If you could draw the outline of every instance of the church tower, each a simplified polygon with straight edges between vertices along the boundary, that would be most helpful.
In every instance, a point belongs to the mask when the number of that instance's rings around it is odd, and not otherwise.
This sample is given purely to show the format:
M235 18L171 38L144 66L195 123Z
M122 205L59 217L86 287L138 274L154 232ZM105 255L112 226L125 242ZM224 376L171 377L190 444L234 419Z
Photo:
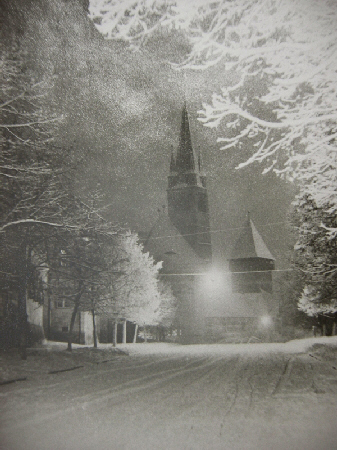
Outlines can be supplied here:
M180 139L177 154L172 153L171 157L170 172L168 179L168 188L167 192L168 202L168 214L171 221L180 233L193 249L199 257L206 261L211 262L212 255L208 198L206 186L206 177L202 171L200 151L196 157L192 144L188 114L186 104L183 106L181 126Z

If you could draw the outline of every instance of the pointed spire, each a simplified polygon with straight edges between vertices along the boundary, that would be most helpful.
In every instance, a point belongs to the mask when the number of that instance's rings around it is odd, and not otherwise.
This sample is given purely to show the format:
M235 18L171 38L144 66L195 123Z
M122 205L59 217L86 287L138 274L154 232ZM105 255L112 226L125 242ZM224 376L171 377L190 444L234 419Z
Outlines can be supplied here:
M190 171L197 172L196 161L195 155L193 150L190 129L187 107L185 101L182 113L182 120L181 125L180 140L177 154L176 163L176 169L180 172L185 172Z
M253 222L250 217L250 213L248 210L248 219L246 225L243 230L239 238L236 243L232 252L231 259L261 258L266 259L274 260L273 256L268 249L261 236L257 230Z

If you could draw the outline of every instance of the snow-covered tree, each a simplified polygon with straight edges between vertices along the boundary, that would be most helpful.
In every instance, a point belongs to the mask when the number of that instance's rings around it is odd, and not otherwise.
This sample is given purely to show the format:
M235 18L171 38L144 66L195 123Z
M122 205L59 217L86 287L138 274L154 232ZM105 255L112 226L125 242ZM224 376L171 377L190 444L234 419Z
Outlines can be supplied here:
M294 224L298 229L298 238L295 248L294 258L295 268L299 269L303 275L305 285L298 304L300 310L311 316L325 315L332 314L337 312L337 253L336 240L327 238L329 232L329 228L333 228L337 227L336 216L332 209L329 213L328 204L323 207L318 207L315 201L309 196L305 196L296 203L293 219ZM328 226L323 226L323 222Z
M119 248L118 247L119 256L118 258L121 262L117 264L118 271L121 273L114 277L113 284L113 289L116 313L120 318L125 318L136 323L149 325L156 324L159 318L161 298L160 292L158 288L158 281L157 276L161 267L161 263L156 263L149 254L143 252L143 246L137 242L138 236L132 233L128 233L120 237Z
M0 142L2 149L0 156L0 197L1 201L0 212L1 281L6 283L6 278L14 280L19 293L18 310L21 335L20 341L22 357L26 357L27 324L26 303L29 288L34 277L34 267L39 251L35 246L43 240L42 235L49 233L51 229L60 228L63 214L69 207L69 184L64 172L64 155L58 155L51 144L53 134L60 118L49 112L44 106L44 100L50 85L46 80L36 80L34 75L26 66L26 56L15 43L10 50L1 43L1 95L0 108L2 120L0 126Z
M111 264L111 255L118 243L117 231L111 224L100 217L96 211L79 230L63 230L49 239L46 244L49 248L47 254L51 255L48 259L47 264L49 272L49 288L54 299L67 301L72 306L72 313L70 319L68 338L68 350L72 349L73 331L76 317L79 311L89 311L93 316L94 339L95 347L97 344L95 315L99 314L108 313L110 307L113 303L110 287L112 276L116 275L117 270L112 266L116 266L116 260ZM87 215L90 216L90 209Z
M167 11L174 2L159 0L142 0L138 1L130 0L91 0L89 6L89 16L93 21L98 29L106 38L111 39L125 40L137 48L146 42L147 38L150 37L160 27L163 20L166 16Z
M329 303L323 302L321 300L320 294L314 286L306 286L299 300L298 305L299 310L304 312L310 317L317 317L321 315L333 317L337 312L337 299L333 299Z
M113 258L114 267L118 268L116 276L112 275L112 283L113 301L108 309L115 316L115 331L118 319L128 320L136 324L136 330L139 325L144 327L144 335L146 340L146 326L158 325L162 327L166 327L172 323L175 314L176 306L176 301L169 286L158 279L159 270L161 269L163 263L154 261L153 257L143 251L143 245L138 242L138 236L133 233L127 233L119 237L119 243Z
M43 104L51 83L47 80L36 81L34 74L25 70L25 57L19 49L15 49L10 53L2 47L1 58L1 101L0 108L2 119L0 126L0 142L2 149L0 159L1 197L2 198L0 232L24 222L36 223L50 220L54 221L60 196L66 193L60 189L61 184L59 176L65 155L58 155L51 143L57 125L61 119L48 111Z
M158 288L160 293L160 300L159 311L158 324L162 327L166 328L170 327L173 323L176 315L177 309L177 301L173 294L171 286L163 281L159 280L158 284Z

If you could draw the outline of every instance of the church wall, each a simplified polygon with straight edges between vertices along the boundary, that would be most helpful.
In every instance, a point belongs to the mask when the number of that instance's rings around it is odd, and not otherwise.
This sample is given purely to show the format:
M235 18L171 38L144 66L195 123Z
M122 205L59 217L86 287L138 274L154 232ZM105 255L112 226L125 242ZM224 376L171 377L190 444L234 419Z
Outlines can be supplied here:
M239 293L227 292L227 293L215 299L211 300L209 308L205 315L205 342L250 342L255 339L263 341L270 339L269 333L275 331L277 323L278 307L278 303L274 297L266 292L261 293Z
M232 291L239 293L258 293L261 289L270 293L272 293L272 271L275 266L274 261L260 258L248 258L244 259L230 260L229 265L230 270L232 273Z
M207 192L205 188L198 186L184 186L168 190L168 206L169 216L173 223L182 235L184 235L187 241L200 257L211 258L211 253L210 243L211 243L210 233L205 233L205 231L209 231L210 227L208 208ZM203 234L197 234L201 232Z
M202 293L200 290L200 284L199 275L189 276L172 277L170 280L172 291L177 300L178 304L174 324L178 331L179 341L184 344L193 344L203 342L204 332L204 320L202 304L204 300Z
M258 317L207 317L205 320L205 342L209 342L238 343L247 342L257 333L259 321Z

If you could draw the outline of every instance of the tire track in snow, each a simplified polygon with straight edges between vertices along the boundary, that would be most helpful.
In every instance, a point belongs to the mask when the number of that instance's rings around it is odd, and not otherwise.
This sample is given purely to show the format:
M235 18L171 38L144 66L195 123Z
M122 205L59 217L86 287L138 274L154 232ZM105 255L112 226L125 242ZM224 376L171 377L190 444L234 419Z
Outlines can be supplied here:
M234 394L231 402L229 406L225 412L224 411L223 418L225 419L231 414L236 406L239 395L240 390L243 386L245 381L247 381L244 377L246 371L252 363L249 361L242 366L242 361L238 368L238 374L236 374L235 381L235 385ZM241 396L241 398L245 398L246 401L246 396Z
M173 421L178 424L189 422L195 418L195 413L204 412L205 403L208 409L208 402L213 400L217 389L217 385L223 380L224 372L224 368L230 368L230 376L233 376L233 369L236 373L236 364L239 358L225 358L222 356L213 357L204 365L199 367L196 376L192 379L186 376L187 382L178 385L174 384L165 386L165 393L161 392L151 391L151 398L147 399L145 408L147 416L152 420L146 421L142 428L142 433L146 434L151 432L152 428L165 427L166 421ZM169 399L169 407L165 408L165 400ZM193 423L190 423L191 430L193 430ZM228 377L228 371L225 376ZM155 403L152 401L155 397Z
M178 414L175 414L176 419L182 418L185 415L190 413L192 409L193 409L205 400L198 398L195 394L196 390L198 393L203 392L203 385L206 381L209 386L213 375L222 370L222 367L219 367L219 362L223 360L224 358L220 356L216 357L213 356L207 365L201 366L199 369L201 373L197 374L193 379L188 378L188 380L183 384L179 386L178 396L178 400L180 404L179 407L181 409L185 407L185 410ZM162 399L170 398L171 403L172 401L172 392L168 392ZM187 396L189 399L189 404L187 407L185 404L181 405L181 401L184 401ZM168 385L165 390L169 390ZM194 397L194 400L190 400Z
M293 356L289 358L288 358L286 362L283 370L277 382L271 395L273 396L279 393L282 389L290 377L292 370L293 366L294 356Z
M188 373L194 372L206 367L215 362L209 361L210 357L205 357L187 363L182 367L162 371L149 375L139 377L121 384L116 387L95 391L94 394L87 394L83 396L72 397L71 401L76 404L65 408L60 405L61 409L52 412L46 411L42 412L42 405L39 405L40 409L37 417L26 420L24 418L20 424L13 424L13 418L18 419L17 410L14 417L5 417L8 421L7 428L12 429L23 427L36 425L82 408L84 411L97 405L101 409L108 406L110 401L115 397L129 395L160 385L172 379L180 376L184 376ZM51 408L48 404L47 409ZM55 409L55 405L51 406ZM172 372L168 375L166 374Z
M243 379L245 371L249 366L249 361L242 366L242 359L238 356L234 358L227 358L219 357L215 358L206 372L201 374L191 382L190 381L181 387L181 391L185 394L179 396L176 400L180 409L185 409L180 414L176 414L176 419L182 419L186 417L191 418L194 412L198 412L207 403L217 403L216 409L219 410L219 402L223 403L230 390L233 395L233 385L232 380L235 379L234 397L232 397L232 401L227 411L233 408L237 398L240 384L242 384L240 379L237 380L238 372L242 372L241 379ZM190 390L190 398L196 398L186 406L180 403L187 396ZM230 389L223 392L223 386L229 384ZM202 393L199 395L195 395L195 392ZM210 367L215 364L215 367Z
M135 370L146 368L148 368L156 364L161 365L166 362L174 360L171 356L160 360L156 359L149 362L147 361L141 364L136 364L132 360L132 364L125 366L123 360L123 364L116 367L103 366L104 368L96 370L81 376L81 380L89 380L93 378L95 379L101 375L116 373L122 370L124 371ZM40 392L43 391L48 391L52 388L60 386L65 387L73 383L73 378L63 378L58 382L50 384L29 386L22 388L14 388L5 392L0 392L0 397L12 396L18 394L24 394L26 393L31 394L35 390ZM51 379L60 376L56 373L49 373L47 372L42 374ZM90 369L96 367L96 363L90 363L83 368ZM30 379L26 377L26 380L34 382L40 381L34 378ZM118 360L112 360L116 366L118 364ZM49 375L55 375L54 377L50 377Z
M332 369L337 370L337 367L332 365L329 363L315 356L310 353L309 352L309 356L315 359L323 364L324 364L332 368Z
M323 360L309 353L308 355L300 355L300 359L305 359L306 364L310 366L312 376L309 384L307 390L312 391L316 394L325 394L327 390L331 394L336 395L336 383L337 381L336 374L332 377L328 376L336 370L336 367L329 362ZM314 359L317 363L312 361L308 363L309 357ZM319 370L316 369L317 365L319 366Z
M211 391L204 392L204 396L195 401L193 405L189 409L178 415L179 418L189 415L195 411L199 411L199 406L203 405L207 400L211 399L212 408L219 412L226 397L230 396L230 404L225 409L223 413L223 417L229 416L236 405L238 398L245 401L244 409L250 408L252 404L252 393L253 389L250 380L253 375L247 378L245 374L250 374L253 366L252 361L245 361L245 358L238 356L234 358L226 359L221 358L225 364L225 369L230 369L224 371L224 367L220 364L210 372L201 377L199 381L211 381L205 386L211 389ZM248 389L249 394L246 395ZM201 390L201 385L199 389Z

